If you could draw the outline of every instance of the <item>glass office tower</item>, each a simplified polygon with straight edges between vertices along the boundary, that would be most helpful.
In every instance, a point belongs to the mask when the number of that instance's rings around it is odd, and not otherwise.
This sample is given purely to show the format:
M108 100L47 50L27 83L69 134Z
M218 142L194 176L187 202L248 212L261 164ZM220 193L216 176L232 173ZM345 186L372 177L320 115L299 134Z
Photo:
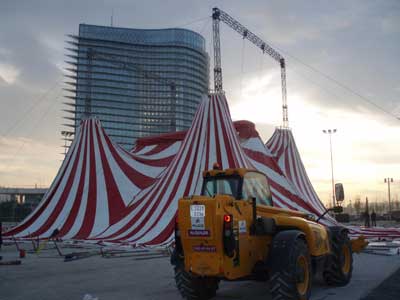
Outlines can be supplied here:
M78 36L70 35L68 51L69 70L73 75L67 75L70 93L66 102L67 107L65 119L69 120L65 125L76 129L81 119L90 116L99 118L108 135L126 149L131 149L136 138L187 129L190 125L199 103L208 90L209 76L209 57L205 50L205 40L200 34L184 29L165 29L149 30L121 28L80 24Z

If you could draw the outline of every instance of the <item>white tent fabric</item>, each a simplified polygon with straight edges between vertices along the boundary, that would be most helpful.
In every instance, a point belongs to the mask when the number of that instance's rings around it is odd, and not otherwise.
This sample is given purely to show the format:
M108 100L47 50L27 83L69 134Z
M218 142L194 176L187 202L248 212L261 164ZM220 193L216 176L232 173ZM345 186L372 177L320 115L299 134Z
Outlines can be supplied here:
M177 202L181 197L199 193L202 183L202 171L211 168L214 162L219 162L223 168L251 167L248 162L239 144L235 129L231 121L225 97L214 95L204 100L197 111L191 128L185 136L180 148L174 159L157 182L137 195L129 208L129 214L100 235L96 236L96 239L117 242L126 242L138 245L157 245L167 243L172 240L173 229L177 208Z
M226 100L224 95L211 95L203 100L188 132L181 132L140 139L130 153L112 142L102 128L99 121L94 119L84 120L56 177L41 203L22 223L3 235L21 238L34 237L49 238L57 228L57 237L65 239L79 239L133 244L151 246L163 245L171 242L178 198L199 193L202 183L202 171L211 168L214 162L218 162L224 168L232 168L243 167L256 169L264 173L269 178L274 205L320 216L325 209L314 190L303 165L291 131L287 129L277 129L265 146L252 123L246 121L232 122ZM400 229L365 229L358 227L350 227L352 234L356 235L400 237ZM335 220L328 216L322 222L326 225L337 224Z
M88 119L83 121L79 129L67 155L57 175L49 189L37 208L20 224L5 234L5 236L26 237L32 236L48 238L56 229L60 231L59 235L64 238L79 239L84 239L98 234L119 220L125 212L127 206L137 193L155 182L157 177L165 168L162 161L155 159L144 159L128 152L112 142L101 127L99 121L95 119Z

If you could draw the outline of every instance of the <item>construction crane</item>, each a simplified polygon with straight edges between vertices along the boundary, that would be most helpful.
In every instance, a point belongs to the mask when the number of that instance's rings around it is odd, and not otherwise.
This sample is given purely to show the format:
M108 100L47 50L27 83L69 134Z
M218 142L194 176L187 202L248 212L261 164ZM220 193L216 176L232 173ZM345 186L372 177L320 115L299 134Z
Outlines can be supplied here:
M278 62L279 62L281 70L282 102L283 118L283 127L288 129L288 107L287 102L286 79L286 73L285 60L280 53L279 53L260 38L245 27L228 14L215 6L212 13L213 23L213 36L214 58L214 88L216 92L223 92L221 60L220 36L219 23L221 21L240 34L243 38L248 40L262 50L262 52L268 54Z
M160 83L170 88L171 98L170 109L170 131L176 131L176 122L175 118L176 110L176 104L177 90L175 82L171 80L165 78L153 72L145 70L144 68L137 64L127 61L123 61L117 56L112 54L106 53L101 53L90 48L89 48L86 54L86 57L88 61L88 92L86 96L85 103L85 113L90 116L91 112L91 78L92 74L91 71L94 58L95 59L102 60L124 69L133 71L138 74L144 77L143 78L155 81Z

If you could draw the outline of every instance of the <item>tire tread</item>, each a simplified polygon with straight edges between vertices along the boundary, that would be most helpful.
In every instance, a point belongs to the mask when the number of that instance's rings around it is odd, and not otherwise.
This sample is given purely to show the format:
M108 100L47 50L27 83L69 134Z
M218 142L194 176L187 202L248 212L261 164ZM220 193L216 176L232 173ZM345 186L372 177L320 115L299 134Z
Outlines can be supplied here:
M328 285L335 286L342 286L347 285L350 281L352 274L353 264L351 246L350 240L347 234L348 233L341 229L334 229L331 233L331 243L332 251L331 260L329 264L326 268L323 273L323 277L325 281ZM347 275L343 273L342 268L342 249L343 245L347 245L350 249L351 258L350 269L349 273Z

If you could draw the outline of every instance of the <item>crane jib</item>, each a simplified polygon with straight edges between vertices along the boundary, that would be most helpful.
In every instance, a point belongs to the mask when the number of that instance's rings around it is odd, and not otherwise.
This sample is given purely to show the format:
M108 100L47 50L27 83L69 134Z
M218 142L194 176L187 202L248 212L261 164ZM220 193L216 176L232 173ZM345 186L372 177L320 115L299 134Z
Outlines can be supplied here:
M212 14L213 22L213 34L214 56L214 87L216 92L223 92L222 83L221 52L220 45L219 21L221 21L240 34L243 38L248 40L263 51L276 60L280 64L281 70L282 99L283 121L283 127L288 128L288 107L287 102L286 79L286 65L285 60L282 55L270 46L255 34L253 33L240 23L228 14L219 8L215 7Z

